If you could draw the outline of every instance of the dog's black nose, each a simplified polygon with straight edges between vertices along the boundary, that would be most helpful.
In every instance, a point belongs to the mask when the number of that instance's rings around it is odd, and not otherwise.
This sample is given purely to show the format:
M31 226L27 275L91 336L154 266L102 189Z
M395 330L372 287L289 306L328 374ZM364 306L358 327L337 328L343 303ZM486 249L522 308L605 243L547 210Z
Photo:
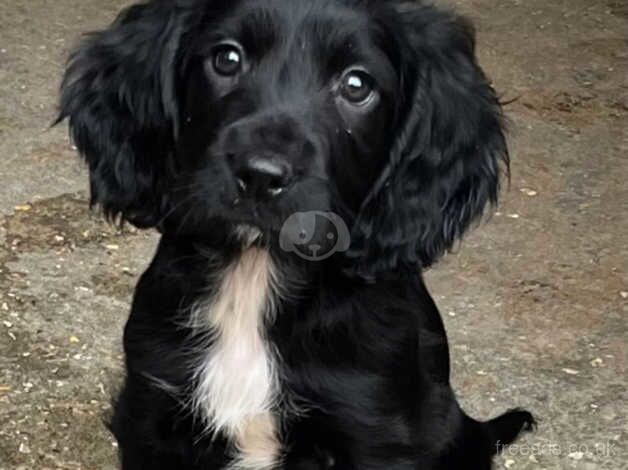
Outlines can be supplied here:
M242 163L235 171L236 181L240 191L246 195L261 198L278 196L288 187L292 180L292 169L289 164L282 159L274 157L252 156L245 159Z

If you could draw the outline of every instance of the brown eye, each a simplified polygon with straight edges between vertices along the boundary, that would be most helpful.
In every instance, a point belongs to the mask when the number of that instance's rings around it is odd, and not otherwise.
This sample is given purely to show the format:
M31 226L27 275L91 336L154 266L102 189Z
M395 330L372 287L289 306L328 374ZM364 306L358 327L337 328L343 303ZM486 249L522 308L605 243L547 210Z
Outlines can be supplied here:
M242 69L242 65L243 59L241 50L234 45L226 44L219 46L215 49L213 57L213 65L216 72L221 75L226 76L233 76L238 74Z
M341 95L348 101L354 104L361 104L366 102L372 96L374 88L374 81L372 77L364 71L358 70L351 70L344 75L341 81L340 88Z

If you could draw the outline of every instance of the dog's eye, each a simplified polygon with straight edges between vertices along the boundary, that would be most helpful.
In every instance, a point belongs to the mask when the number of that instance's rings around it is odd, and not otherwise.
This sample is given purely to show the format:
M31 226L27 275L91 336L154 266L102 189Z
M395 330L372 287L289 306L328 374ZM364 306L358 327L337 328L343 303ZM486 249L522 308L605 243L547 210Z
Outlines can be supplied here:
M213 66L217 73L224 76L233 76L238 74L242 69L243 55L241 51L237 46L230 44L224 44L217 47L214 52L213 59Z
M344 74L341 81L340 88L341 95L348 101L354 104L361 104L366 103L373 94L374 86L374 80L369 74L361 70L352 70Z

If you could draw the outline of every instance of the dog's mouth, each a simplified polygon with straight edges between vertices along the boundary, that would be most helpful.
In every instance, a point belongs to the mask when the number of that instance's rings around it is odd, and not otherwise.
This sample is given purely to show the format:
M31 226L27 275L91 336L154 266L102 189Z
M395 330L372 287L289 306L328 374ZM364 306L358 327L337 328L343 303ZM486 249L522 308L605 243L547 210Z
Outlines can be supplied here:
M258 198L242 197L238 195L231 196L220 212L224 217L232 222L256 227L264 232L279 232L290 216L298 212L325 212L330 210L330 197L328 192L319 188L315 191L307 185L296 184L284 190L273 198Z
M282 213L281 209L275 206L261 202L253 201L243 201L224 211L224 215L227 220L237 226L254 228L262 233L279 232L283 222L287 218Z
M306 176L272 197L257 197L252 194L242 194L228 176L220 173L214 175L206 173L198 176L194 182L194 191L175 193L171 201L172 212L168 212L166 225L174 232L205 240L210 243L231 238L237 240L244 231L247 235L243 238L250 238L251 232L257 232L255 238L265 244L273 245L279 242L283 230L288 220L297 213L328 213L333 202L338 200L328 182L320 177ZM298 249L300 258L316 258L329 251L329 240L318 241L293 238L294 252ZM216 192L216 187L223 188Z

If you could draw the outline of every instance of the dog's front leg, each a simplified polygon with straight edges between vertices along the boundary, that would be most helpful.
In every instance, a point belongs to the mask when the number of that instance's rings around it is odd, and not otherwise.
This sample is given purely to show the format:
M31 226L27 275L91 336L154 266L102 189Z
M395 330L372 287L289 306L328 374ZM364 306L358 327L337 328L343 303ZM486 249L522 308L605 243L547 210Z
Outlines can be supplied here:
M167 416L164 400L149 384L134 378L131 374L127 379L125 385L114 406L114 412L111 423L111 429L117 440L120 456L122 470L147 470L188 469L185 465L181 446L177 446L174 442L166 424Z

